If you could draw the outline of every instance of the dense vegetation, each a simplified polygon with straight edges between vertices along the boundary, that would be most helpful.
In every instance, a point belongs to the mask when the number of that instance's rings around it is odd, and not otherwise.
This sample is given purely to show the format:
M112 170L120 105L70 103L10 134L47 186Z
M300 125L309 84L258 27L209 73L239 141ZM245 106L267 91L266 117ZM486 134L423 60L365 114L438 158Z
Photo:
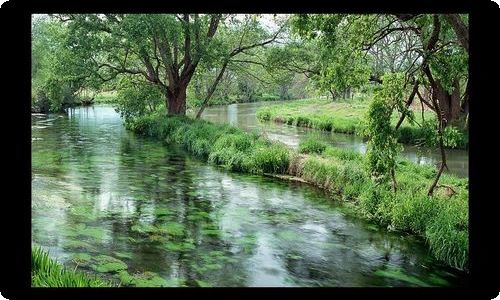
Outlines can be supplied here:
M422 166L403 160L398 160L396 166L397 191L391 191L391 185L384 182L376 182L371 179L363 156L351 150L343 150L331 147L314 140L307 140L300 144L298 151L309 155L299 154L280 143L271 141L265 137L254 133L247 133L237 128L184 117L170 117L159 114L139 118L126 124L128 128L138 133L154 137L169 143L179 143L189 152L209 162L232 171L260 174L292 175L332 192L334 199L342 199L354 207L358 213L383 225L398 230L419 234L427 240L434 255L452 266L459 268L467 268L468 256L468 181L449 175L442 175L442 183L432 197L427 196L426 189L437 172L432 166Z
M304 99L284 103L272 104L258 108L256 116L260 121L273 121L279 123L328 131L351 134L358 134L364 136L366 127L365 118L368 108L368 101L358 100L336 102L326 99ZM436 126L435 117L431 111L425 111L424 123L412 124L405 119L395 135L399 142L406 144L424 145L430 147L437 147L439 142L436 132ZM446 148L459 148L463 149L468 147L468 135L467 131L458 129L452 126L448 126L444 131L444 144ZM391 118L391 125L395 127L399 118L398 114L392 113Z
M32 250L31 267L32 265L32 286L35 287L110 287L114 285L94 275L88 275L88 274L69 269L60 264L49 257L48 253L39 247L34 247Z
M171 143L181 144L187 151L211 163L232 171L275 176L305 181L325 189L359 214L391 229L418 234L426 239L434 256L451 266L461 269L468 268L468 181L442 173L447 168L445 148L468 148L469 83L468 78L468 16L453 14L376 14L368 15L324 14L272 15L188 14L61 14L48 16L34 16L32 24L32 111L37 112L60 112L69 106L111 102L124 119L128 129ZM367 141L367 154L363 156L352 151L333 148L312 138L303 141L295 151L256 132L249 133L227 125L218 125L198 120L206 106L240 102L286 100L304 99L265 107L257 112L258 119L330 131L362 135ZM33 265L34 286L88 285L99 286L102 282L62 269L36 249ZM440 148L441 162L437 170L432 166L420 166L400 159L401 142ZM36 160L33 168L47 163L45 158ZM186 117L187 110L192 110L195 118Z

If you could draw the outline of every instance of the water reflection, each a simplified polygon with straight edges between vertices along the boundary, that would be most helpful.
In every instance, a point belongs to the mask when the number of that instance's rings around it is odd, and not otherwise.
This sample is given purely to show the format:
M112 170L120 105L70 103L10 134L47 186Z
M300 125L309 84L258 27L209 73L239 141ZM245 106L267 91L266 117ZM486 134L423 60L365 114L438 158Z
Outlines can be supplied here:
M454 285L463 283L463 275L440 265L429 256L427 248L417 239L390 232L348 215L321 191L304 185L255 176L224 172L192 158L174 145L166 145L154 140L140 137L124 130L119 117L110 106L98 106L73 110L68 117L54 118L33 117L32 240L50 250L52 256L69 265L91 272L100 272L108 278L137 286L387 286ZM238 115L232 122L246 122Z

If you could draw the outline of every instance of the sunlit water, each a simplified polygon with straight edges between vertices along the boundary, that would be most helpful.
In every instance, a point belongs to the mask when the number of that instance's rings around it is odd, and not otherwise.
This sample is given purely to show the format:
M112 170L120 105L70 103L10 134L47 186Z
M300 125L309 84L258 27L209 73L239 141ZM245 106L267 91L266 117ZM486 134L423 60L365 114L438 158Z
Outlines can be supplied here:
M294 148L298 147L299 141L309 135L314 135L320 139L336 147L353 149L364 154L366 150L366 144L361 137L355 135L327 132L284 124L275 124L272 122L259 122L255 115L257 109L261 106L271 105L267 102L256 102L252 103L243 103L233 104L226 106L216 106L207 108L202 115L203 118L214 122L223 122L228 123L246 130L255 130L261 132L265 132L269 138L278 140ZM431 164L437 166L441 160L441 156L438 149L434 149L405 145L402 154L405 158L420 164ZM460 177L468 177L468 151L455 149L446 149L448 172L454 174Z
M73 268L94 273L116 281L121 277L134 277L137 285L156 286L440 286L465 284L464 274L450 269L435 261L422 241L412 236L391 232L355 217L320 190L303 184L286 182L275 179L227 172L194 159L177 147L141 137L125 130L119 117L110 106L73 109L68 116L32 115L32 241L50 251L51 256Z

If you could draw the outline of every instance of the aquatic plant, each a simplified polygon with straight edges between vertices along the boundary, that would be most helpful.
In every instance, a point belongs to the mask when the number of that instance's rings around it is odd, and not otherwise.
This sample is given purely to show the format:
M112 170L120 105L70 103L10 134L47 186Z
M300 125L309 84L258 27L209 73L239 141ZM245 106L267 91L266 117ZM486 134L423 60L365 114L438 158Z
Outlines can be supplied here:
M91 275L73 270L68 269L49 257L49 254L40 247L37 246L32 249L32 261L31 265L32 267L32 286L35 287L108 287L115 286L110 282L108 282L94 275Z

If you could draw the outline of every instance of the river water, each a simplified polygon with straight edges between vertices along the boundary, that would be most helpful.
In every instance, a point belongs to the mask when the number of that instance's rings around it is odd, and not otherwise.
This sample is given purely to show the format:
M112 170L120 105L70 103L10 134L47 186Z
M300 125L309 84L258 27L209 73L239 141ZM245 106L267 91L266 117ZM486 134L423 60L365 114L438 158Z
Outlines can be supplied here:
M390 231L355 217L318 189L304 184L281 181L277 179L227 172L193 158L177 147L139 136L125 130L118 114L109 105L73 109L66 115L32 115L32 243L47 249L52 257L69 266L85 272L99 273L106 278L140 286L454 286L466 283L464 274L446 267L434 260L423 242L416 237ZM237 112L238 123L244 121Z
M318 138L336 147L353 149L364 154L366 150L366 144L360 136L329 132L283 124L276 124L272 122L259 122L255 115L257 109L261 106L269 105L269 102L254 102L252 103L243 103L233 104L226 106L215 106L207 108L202 115L204 119L215 122L223 122L228 123L246 130L256 130L260 132L264 131L271 139L278 140L294 148L298 147L299 141L308 135L314 135ZM441 156L439 150L416 146L404 145L402 156L410 160L420 164L432 164L437 166L441 160ZM468 150L448 149L446 150L448 170L444 170L460 177L468 177Z

